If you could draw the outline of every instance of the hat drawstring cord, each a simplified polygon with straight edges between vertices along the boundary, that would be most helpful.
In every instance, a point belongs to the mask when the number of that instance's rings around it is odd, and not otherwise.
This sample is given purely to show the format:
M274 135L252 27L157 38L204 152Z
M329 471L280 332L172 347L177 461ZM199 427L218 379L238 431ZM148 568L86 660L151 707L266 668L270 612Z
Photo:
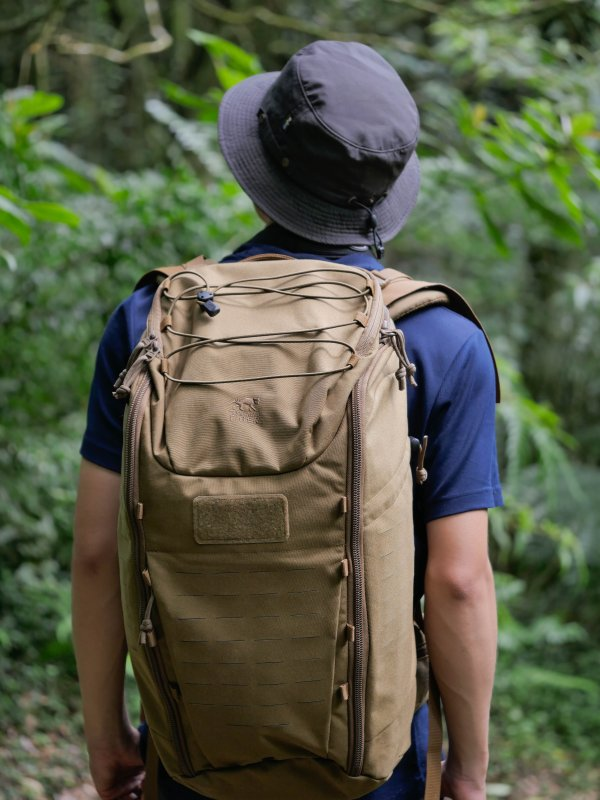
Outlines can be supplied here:
M373 242L372 246L375 251L377 259L379 260L383 257L385 250L383 242L377 228L378 228L378 222L376 214L374 212L373 207L360 202L355 196L349 201L351 205L354 205L360 207L367 211L369 215L369 232L372 234ZM384 197L378 199L374 205L375 205Z

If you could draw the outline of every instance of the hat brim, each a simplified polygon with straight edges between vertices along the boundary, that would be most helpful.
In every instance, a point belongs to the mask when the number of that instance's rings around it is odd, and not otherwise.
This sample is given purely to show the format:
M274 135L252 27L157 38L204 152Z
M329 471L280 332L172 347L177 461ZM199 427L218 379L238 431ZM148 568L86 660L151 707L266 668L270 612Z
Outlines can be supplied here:
M264 150L259 134L258 112L265 94L280 73L272 72L252 76L237 84L226 92L220 106L218 125L219 142L226 161L236 179L255 204L272 219L290 231L313 241L327 244L372 245L372 234L367 231L366 214L362 209L338 207L312 194L287 177ZM377 204L378 233L383 241L388 241L402 228L417 199L420 182L420 171L417 157L414 153L384 199Z

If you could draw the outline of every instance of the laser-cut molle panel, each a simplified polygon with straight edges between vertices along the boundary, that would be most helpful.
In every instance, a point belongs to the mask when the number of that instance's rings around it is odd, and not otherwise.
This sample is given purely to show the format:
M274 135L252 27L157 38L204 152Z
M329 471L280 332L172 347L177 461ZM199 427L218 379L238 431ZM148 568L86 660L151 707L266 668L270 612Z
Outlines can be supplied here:
M339 562L324 564L322 557L290 552L275 567L264 560L260 553L252 552L236 567L213 554L200 559L190 556L186 564L166 554L148 554L159 617L177 672L177 681L198 748L210 764L217 767L257 762L266 757L287 758L308 755L326 756L332 704L342 702L333 684L334 667L339 639L340 600L343 577ZM337 656L345 659L345 647Z

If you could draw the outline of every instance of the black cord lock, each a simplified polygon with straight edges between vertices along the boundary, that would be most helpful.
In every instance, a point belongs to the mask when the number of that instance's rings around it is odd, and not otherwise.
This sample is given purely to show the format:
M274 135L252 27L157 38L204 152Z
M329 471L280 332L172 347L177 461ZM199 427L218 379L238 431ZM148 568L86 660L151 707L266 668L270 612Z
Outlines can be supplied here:
M207 313L210 318L214 317L219 314L221 309L219 305L214 302L214 293L206 290L198 292L197 299L202 310Z

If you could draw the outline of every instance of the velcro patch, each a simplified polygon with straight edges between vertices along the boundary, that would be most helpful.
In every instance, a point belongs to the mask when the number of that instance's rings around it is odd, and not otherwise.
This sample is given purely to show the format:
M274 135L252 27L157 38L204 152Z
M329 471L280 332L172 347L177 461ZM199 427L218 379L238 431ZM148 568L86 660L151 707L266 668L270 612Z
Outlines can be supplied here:
M194 539L199 544L242 544L280 542L286 541L289 537L289 525L287 496L279 494L272 495L241 495L199 496L193 499L193 515Z

